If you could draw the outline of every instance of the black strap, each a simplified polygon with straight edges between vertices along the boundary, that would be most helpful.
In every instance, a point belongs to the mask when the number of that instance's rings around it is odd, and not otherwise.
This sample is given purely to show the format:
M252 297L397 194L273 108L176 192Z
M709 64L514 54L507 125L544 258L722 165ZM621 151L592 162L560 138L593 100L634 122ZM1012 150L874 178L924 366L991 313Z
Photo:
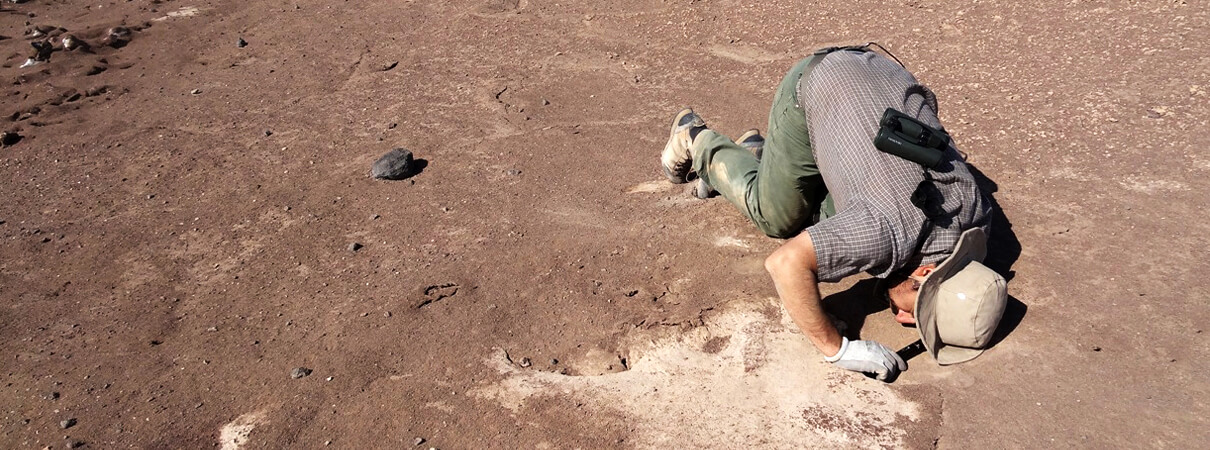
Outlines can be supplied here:
M930 200L928 191L937 189L932 178L930 169L925 166L923 174L924 178L912 194L910 199L912 204L921 210L922 214L925 216L920 233L917 239L913 255L919 255L922 250L926 240L932 233L934 222L934 217L940 216L943 212L941 206Z
M871 51L870 47L875 46L880 49L889 56L897 63L903 67L906 67L897 57L879 43L872 41L862 45L838 46L828 47L817 50L813 53L814 58L806 65L803 71L804 75L810 73L812 69L820 63L828 54L839 51L850 51L867 52Z

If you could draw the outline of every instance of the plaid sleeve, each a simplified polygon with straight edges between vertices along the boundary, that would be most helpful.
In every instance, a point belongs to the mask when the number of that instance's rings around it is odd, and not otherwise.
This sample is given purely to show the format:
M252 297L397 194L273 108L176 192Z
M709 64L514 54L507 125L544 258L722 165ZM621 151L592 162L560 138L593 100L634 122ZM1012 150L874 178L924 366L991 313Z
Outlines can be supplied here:
M865 204L854 204L837 214L806 229L812 239L818 265L818 280L826 282L837 282L846 277L860 272L886 268L893 260L892 234L886 221L876 219Z

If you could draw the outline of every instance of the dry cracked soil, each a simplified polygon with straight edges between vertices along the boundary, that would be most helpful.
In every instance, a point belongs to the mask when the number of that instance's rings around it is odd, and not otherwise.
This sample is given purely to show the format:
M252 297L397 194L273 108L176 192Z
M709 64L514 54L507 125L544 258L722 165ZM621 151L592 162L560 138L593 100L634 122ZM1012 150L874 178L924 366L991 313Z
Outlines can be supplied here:
M9 135L0 156L0 448L170 448L802 448L1198 448L1210 441L1210 326L1207 200L1210 176L1210 8L1201 0L960 1L956 0L827 1L635 0L560 2L531 0L425 1L33 0L0 4L0 128ZM699 200L661 178L657 160L673 112L691 105L717 130L734 135L765 123L774 87L786 69L817 47L870 41L883 43L938 94L942 119L1000 206L990 260L1008 279L1012 303L996 347L971 363L942 368L922 354L893 385L830 368L786 318L762 264L779 242L763 236L723 199ZM827 304L858 334L898 348L914 341L914 331L896 326L883 306L869 303L869 279L824 286ZM406 181L378 181L367 176L377 157L397 146L410 149L426 167ZM22 68L37 41L57 46L36 64ZM68 33L91 48L58 49Z

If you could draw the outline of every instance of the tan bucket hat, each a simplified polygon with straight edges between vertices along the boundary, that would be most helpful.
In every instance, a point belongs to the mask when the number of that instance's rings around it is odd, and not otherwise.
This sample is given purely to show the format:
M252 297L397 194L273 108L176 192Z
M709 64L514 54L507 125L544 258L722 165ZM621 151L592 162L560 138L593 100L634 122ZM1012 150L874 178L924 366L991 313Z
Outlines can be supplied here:
M917 321L916 327L927 350L941 366L968 361L980 355L988 345L1003 315L1007 301L1006 280L980 262L986 257L986 235L982 229L976 228L963 232L952 254L924 279L916 298L915 314Z

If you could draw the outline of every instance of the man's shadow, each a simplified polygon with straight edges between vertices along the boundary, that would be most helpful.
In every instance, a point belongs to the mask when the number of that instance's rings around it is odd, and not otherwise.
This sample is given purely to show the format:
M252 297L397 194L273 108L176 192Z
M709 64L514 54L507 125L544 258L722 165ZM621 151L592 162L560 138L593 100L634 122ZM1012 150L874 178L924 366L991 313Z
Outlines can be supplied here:
M993 196L998 190L997 184L972 165L967 164L971 173L993 207L991 233L988 239L988 255L982 263L1009 281L1015 276L1012 266L1021 255L1021 245L1012 229L1012 225ZM867 279L858 282L847 290L830 295L822 300L825 311L846 325L843 335L851 340L859 339L866 317L889 308L889 304L881 292L876 291L877 279ZM1028 310L1028 306L1010 294L1003 317L988 346L992 348L1000 342L1021 323ZM906 360L924 352L923 346L917 341L897 352Z

